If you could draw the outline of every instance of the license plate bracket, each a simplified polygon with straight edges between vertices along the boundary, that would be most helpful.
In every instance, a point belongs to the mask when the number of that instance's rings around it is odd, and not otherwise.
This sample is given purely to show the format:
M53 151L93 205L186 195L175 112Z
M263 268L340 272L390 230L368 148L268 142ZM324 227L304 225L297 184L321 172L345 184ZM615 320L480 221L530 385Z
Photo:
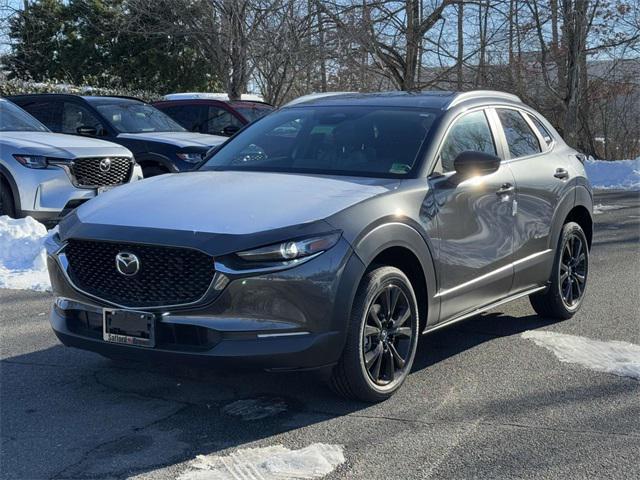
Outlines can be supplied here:
M97 187L96 192L97 195L99 195L107 192L116 187L114 186L99 186L101 187Z
M134 346L151 347L155 347L155 315L151 313L131 310L109 309L103 309L103 339L107 342Z

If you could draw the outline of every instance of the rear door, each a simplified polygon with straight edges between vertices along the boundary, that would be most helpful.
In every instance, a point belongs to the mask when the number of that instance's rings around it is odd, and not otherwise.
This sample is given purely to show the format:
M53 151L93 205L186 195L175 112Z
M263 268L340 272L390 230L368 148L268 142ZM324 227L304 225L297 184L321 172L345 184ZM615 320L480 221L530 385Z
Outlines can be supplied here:
M513 293L539 285L549 277L554 251L549 244L554 213L569 179L566 156L553 153L554 140L549 131L541 132L531 119L530 114L521 109L509 107L497 107L495 111L501 127L499 132L507 147L508 162L515 177L517 206L515 220L514 253L513 257L515 277L512 289Z
M454 171L453 163L456 156L463 151L478 151L503 156L502 145L495 137L490 127L496 123L483 108L463 114L453 121L440 148L437 170L443 174L438 176L432 175L429 180L437 206L436 220L437 228L437 258L439 277L439 289L437 295L441 301L441 319L445 320L471 311L508 295L513 279L513 268L511 264L515 223L513 215L514 179L508 164L503 161L498 170L490 174L463 178Z

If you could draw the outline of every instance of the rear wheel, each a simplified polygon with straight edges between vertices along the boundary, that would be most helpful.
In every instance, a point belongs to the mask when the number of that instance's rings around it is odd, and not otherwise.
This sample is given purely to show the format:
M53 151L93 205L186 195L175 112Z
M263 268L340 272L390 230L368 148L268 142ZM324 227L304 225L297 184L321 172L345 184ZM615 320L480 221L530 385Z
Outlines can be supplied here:
M589 253L587 239L580 225L574 222L570 222L564 225L557 249L549 287L544 293L531 295L530 301L534 309L540 316L561 319L571 318L580 308L586 290L589 264Z
M373 270L367 274L360 284L354 303L348 329L346 343L341 359L332 371L331 384L335 391L343 396L371 402L381 401L390 397L403 383L412 367L418 342L419 326L417 302L411 283L404 273L397 268L384 266Z
M7 182L2 178L0 178L0 215L7 215L10 217L15 218L15 208L13 196L10 188Z

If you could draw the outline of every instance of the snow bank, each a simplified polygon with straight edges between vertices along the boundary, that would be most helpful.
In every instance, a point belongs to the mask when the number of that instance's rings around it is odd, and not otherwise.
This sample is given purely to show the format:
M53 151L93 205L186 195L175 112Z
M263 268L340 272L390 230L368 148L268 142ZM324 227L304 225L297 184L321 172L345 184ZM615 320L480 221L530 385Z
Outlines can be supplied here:
M626 207L623 205L613 205L615 204L608 205L600 204L596 204L593 208L593 214L596 215L602 214L607 211L621 209Z
M640 157L634 160L603 161L589 158L585 163L587 175L594 189L611 189L634 190L640 190Z
M51 288L46 265L46 256L43 244L48 234L46 227L30 217L22 219L12 219L7 216L0 216L0 288L23 289L30 289L43 291Z
M525 331L521 337L532 340L536 344L553 352L560 361L577 364L590 369L622 376L640 379L640 346L622 341L599 341L583 337L544 331Z
M311 479L323 477L331 472L339 465L345 462L343 448L338 445L316 443L298 450L291 450L280 445L258 448L239 449L227 456L209 455L198 455L195 460L190 463L189 470L179 475L178 480L235 480L241 478L258 478L262 480L291 479Z

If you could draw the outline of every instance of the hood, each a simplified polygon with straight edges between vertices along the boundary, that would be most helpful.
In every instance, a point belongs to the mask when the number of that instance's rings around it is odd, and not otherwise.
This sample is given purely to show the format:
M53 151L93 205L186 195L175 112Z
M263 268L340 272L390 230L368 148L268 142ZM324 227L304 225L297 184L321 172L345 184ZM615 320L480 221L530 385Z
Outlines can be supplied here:
M3 132L0 136L0 149L3 156L17 154L28 154L70 159L95 156L122 156L131 157L132 153L125 147L107 141L72 135L47 132Z
M77 217L84 223L177 230L195 232L225 234L248 234L267 231L322 220L354 204L397 188L399 180L232 171L220 172L192 172L163 175L125 185L101 195L77 209Z
M190 132L155 132L133 133L120 133L117 138L125 138L130 139L164 143L181 148L194 147L204 147L209 148L220 144L229 139L227 137Z

